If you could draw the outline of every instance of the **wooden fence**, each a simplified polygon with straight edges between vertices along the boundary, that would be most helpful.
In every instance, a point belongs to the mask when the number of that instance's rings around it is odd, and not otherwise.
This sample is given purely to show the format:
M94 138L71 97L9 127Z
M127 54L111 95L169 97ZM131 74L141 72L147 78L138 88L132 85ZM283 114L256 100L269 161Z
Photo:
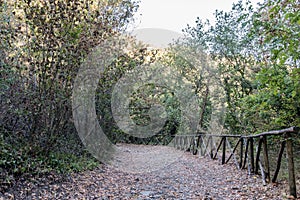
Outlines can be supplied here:
M288 168L288 177L290 194L297 198L296 186L294 162L293 151L293 136L299 133L299 127L292 127L287 129L265 132L260 134L247 136L239 135L216 135L204 133L200 133L191 135L176 135L173 141L173 146L179 149L191 151L194 155L199 154L203 156L207 156L213 159L219 159L218 154L220 154L222 164L227 164L231 159L239 169L248 169L248 172L254 174L261 174L263 183L264 185L271 182L275 183L280 169L282 157L286 147L286 149ZM271 177L270 169L268 141L269 137L280 137L281 144L277 159L276 166L274 172Z

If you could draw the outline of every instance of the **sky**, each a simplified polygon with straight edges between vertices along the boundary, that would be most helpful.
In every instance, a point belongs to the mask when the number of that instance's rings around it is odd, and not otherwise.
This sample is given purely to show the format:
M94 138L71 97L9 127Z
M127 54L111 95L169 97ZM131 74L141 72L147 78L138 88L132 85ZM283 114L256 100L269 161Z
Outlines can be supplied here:
M214 14L216 10L230 11L233 3L237 3L239 0L140 0L138 12L134 15L135 21L131 34L135 36L139 40L153 47L164 48L166 47L175 40L182 36L182 29L186 28L188 23L191 26L195 26L195 22L198 17L204 20L208 19L213 25L214 21ZM251 0L254 6L256 6L258 2L262 2L264 0Z
M195 21L198 16L202 19L208 19L213 23L214 19L213 15L216 9L220 10L229 11L231 8L233 3L239 0L140 0L140 6L138 11L135 16L136 20L136 27L141 29L142 28L160 28L169 30L181 33L182 29L187 27L187 24L195 25ZM262 2L262 0L252 0L252 1L255 6L258 2Z

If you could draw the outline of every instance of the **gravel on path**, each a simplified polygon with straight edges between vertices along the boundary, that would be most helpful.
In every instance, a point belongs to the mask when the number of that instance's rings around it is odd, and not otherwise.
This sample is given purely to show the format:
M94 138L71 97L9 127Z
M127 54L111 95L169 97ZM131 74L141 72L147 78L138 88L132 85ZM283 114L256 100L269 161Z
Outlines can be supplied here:
M3 194L0 193L0 199L97 199L101 200L118 199L140 200L149 199L171 199L178 200L193 199L197 200L204 199L231 199L288 199L287 191L287 184L283 182L275 184L262 185L261 177L254 175L248 175L246 170L238 170L232 165L221 165L218 161L207 158L192 155L188 152L179 151L171 147L160 146L132 145L118 144L119 152L115 160L111 165L102 165L91 171L87 171L63 176L55 174L50 174L44 177L20 180L11 188Z

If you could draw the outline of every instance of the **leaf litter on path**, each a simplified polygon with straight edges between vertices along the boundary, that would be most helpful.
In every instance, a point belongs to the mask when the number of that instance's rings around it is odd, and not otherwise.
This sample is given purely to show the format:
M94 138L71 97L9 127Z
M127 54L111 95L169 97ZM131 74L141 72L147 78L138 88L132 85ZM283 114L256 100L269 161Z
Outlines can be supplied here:
M66 175L52 174L51 175L18 180L11 188L4 192L0 193L0 199L97 199L101 200L120 199L134 199L138 200L151 199L200 199L246 199L289 199L286 181L276 184L262 185L261 178L254 175L248 175L246 170L238 170L232 165L222 165L217 161L206 158L191 155L190 153L177 150L171 147L161 146L133 145L123 144L118 144L119 152L111 165L102 165L93 170Z

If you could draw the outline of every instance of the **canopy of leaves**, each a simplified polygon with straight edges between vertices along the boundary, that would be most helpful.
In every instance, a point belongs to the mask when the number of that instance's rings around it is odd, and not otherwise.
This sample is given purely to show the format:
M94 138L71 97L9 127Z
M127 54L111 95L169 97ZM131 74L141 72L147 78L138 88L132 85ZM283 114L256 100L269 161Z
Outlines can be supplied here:
M241 1L233 5L232 10L228 12L216 11L215 16L216 21L215 25L210 25L209 21L204 22L197 18L196 26L188 26L184 31L191 44L197 44L205 48L207 52L218 65L218 71L217 75L222 82L222 85L226 94L226 117L224 126L231 132L256 132L292 126L299 126L299 96L300 92L299 87L300 80L299 65L299 42L300 20L299 1L295 0L279 1L270 1L266 0L256 11L248 0L246 3Z
M124 31L132 19L133 14L137 8L137 2L128 0L124 1L116 0L109 1L103 0L78 0L74 1L54 0L50 1L38 0L21 0L19 1L0 1L0 95L0 129L1 135L0 139L1 149L0 165L8 171L15 173L21 173L33 171L40 171L48 165L67 166L63 161L52 162L59 154L77 156L84 153L76 134L72 120L71 96L74 79L81 63L89 52L102 41L113 35ZM70 158L66 163L72 162ZM53 159L48 155L54 155Z

